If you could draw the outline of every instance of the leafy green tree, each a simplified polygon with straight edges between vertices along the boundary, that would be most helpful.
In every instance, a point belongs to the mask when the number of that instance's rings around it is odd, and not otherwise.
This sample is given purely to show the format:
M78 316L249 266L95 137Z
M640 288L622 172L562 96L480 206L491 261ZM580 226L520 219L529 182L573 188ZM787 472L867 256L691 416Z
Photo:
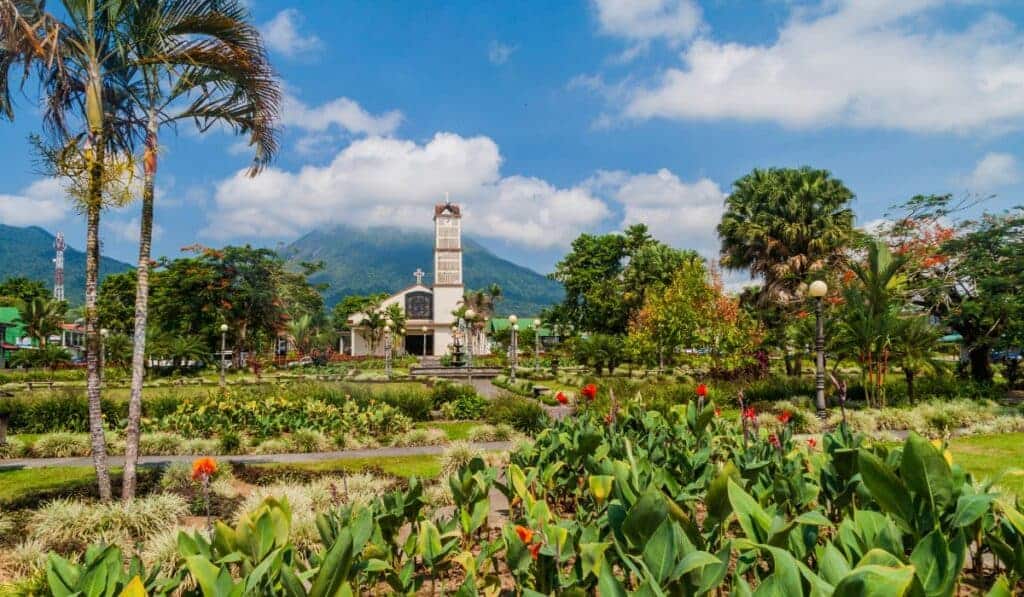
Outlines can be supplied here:
M722 240L721 262L724 267L734 270L748 270L752 276L763 280L760 300L784 303L800 298L799 286L806 281L811 273L833 267L841 262L844 251L849 247L854 236L854 215L849 205L855 196L842 182L832 177L829 172L805 167L797 169L785 168L757 169L734 182L718 231Z
M899 319L892 334L892 350L894 359L899 365L906 379L908 400L914 403L916 396L915 380L920 373L938 374L946 370L946 365L937 351L938 342L942 335L941 329L931 323L927 315L915 315Z
M104 362L105 366L111 366L124 369L128 367L131 361L132 351L132 339L125 333L111 333L103 342L104 352Z
M47 299L51 297L51 292L43 282L20 276L11 276L0 282L0 305L17 307L30 302L36 298Z
M333 327L338 330L345 330L349 329L348 319L354 314L365 312L379 304L389 296L385 292L372 295L350 295L345 297L333 307L331 318Z
M121 334L131 334L134 326L134 305L136 293L136 275L133 269L125 272L108 275L101 284L98 295L97 302L100 326Z
M581 235L573 242L571 250L557 265L551 277L565 286L565 300L543 316L545 320L578 330L612 334L625 334L632 315L642 306L646 292L670 282L676 270L683 264L698 258L693 252L676 250L652 238L643 224L628 227L623 234Z

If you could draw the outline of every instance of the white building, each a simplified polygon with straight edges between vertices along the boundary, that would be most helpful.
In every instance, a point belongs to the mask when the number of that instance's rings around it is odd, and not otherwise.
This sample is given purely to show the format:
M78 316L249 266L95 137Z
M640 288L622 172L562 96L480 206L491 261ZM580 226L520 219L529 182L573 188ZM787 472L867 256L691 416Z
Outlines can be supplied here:
M421 269L414 272L416 283L386 298L380 305L381 310L397 304L405 314L405 336L395 335L395 351L412 355L442 355L448 353L453 342L452 326L457 323L452 313L462 304L464 292L461 228L462 220L460 206L451 203L437 204L434 209L434 284L428 288L421 280L425 274ZM369 329L359 324L367 318L366 313L358 313L349 318L350 336L347 343L352 355L359 356L370 355ZM487 340L478 335L474 343L474 353L486 353ZM379 357L384 353L383 342L376 342L373 352Z

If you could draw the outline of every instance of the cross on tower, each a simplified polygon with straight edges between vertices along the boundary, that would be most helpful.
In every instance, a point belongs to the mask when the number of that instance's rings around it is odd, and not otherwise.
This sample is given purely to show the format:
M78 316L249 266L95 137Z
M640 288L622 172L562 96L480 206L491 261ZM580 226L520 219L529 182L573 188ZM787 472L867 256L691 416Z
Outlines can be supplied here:
M416 279L416 284L420 285L422 284L422 280L425 274L425 272L423 272L421 268L417 268L417 270L413 272L413 274Z

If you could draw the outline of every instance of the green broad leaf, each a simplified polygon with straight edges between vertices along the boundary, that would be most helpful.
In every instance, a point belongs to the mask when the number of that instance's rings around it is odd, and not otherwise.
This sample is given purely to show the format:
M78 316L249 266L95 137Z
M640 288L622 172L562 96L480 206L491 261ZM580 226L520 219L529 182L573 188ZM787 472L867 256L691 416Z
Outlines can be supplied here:
M832 526L831 521L820 512L816 510L812 510L801 514L792 521L799 524L823 527L828 527Z
M900 467L901 476L908 487L918 495L929 501L937 513L942 511L953 503L953 478L949 465L940 451L927 440L912 431L904 444L902 461Z
M622 585L614 575L611 565L606 562L600 569L598 580L598 590L600 597L627 597L627 593Z
M281 549L279 548L269 553L251 572L245 576L245 590L247 593L256 591L256 590L274 567L279 567L281 563L280 557Z
M596 502L601 505L607 500L611 493L614 481L614 477L610 475L590 475L588 479L588 483L590 491Z
M417 544L417 554L422 557L431 565L435 562L438 557L442 555L443 546L440 532L434 524L428 520L422 520L420 524L419 534Z
M1013 594L1008 581L1005 576L1000 576L993 585L989 592L987 593L987 597L1012 597Z
M660 585L669 578L675 565L677 550L673 523L667 519L662 522L643 548L642 557L645 565L655 581Z
M755 595L763 594L770 595L802 595L801 573L796 561L790 553L783 549L767 545L758 546L772 555L774 566L773 573L763 581L762 585L759 585ZM770 588L765 592L761 592L766 583Z
M352 537L351 533L347 527L339 532L335 542L327 551L321 563L317 574L309 592L309 597L333 597L344 590L343 586L348 579L354 555Z
M581 572L584 578L592 574L596 577L600 576L602 566L605 560L604 555L612 543L603 542L599 543L580 543L579 548L579 552L581 564Z
M709 485L706 493L705 504L709 517L718 522L724 521L732 511L728 493L728 483L730 479L738 483L740 479L739 472L732 461L728 461L716 477Z
M705 551L694 551L687 554L680 560L672 572L671 578L679 578L691 572L713 565L718 565L722 564L721 560L713 554Z
M918 597L924 594L917 581L913 567L889 567L873 565L856 568L836 585L833 597Z
M887 551L876 548L868 551L857 564L856 568L867 566L875 566L898 567L904 566L904 564L898 557Z
M387 562L383 560L375 558L371 558L367 560L364 569L364 571L373 573L385 571L391 569L391 565Z
M461 585L459 587L454 594L454 597L477 597L478 593L476 586L476 580L473 574L468 574Z
M833 585L837 584L842 578L849 574L852 568L846 558L833 543L828 543L820 551L818 555L818 568L821 575L827 582Z
M914 519L914 513L910 511L910 502L906 486L882 461L868 451L861 449L858 456L858 464L862 480L872 496L885 512L892 514L902 521L909 527Z
M282 589L284 593L285 597L306 597L307 594L305 586L302 580L289 565L282 567L280 576Z
M507 473L511 486L515 494L528 505L528 498L532 498L527 485L525 473L518 465L511 463L508 466Z
M974 494L972 495L962 495L958 498L956 508L952 520L952 524L958 527L965 527L974 523L984 514L989 510L996 496L990 494Z
M755 500L733 481L728 479L728 493L730 503L744 532L749 540L757 543L761 543L767 540L772 524L772 518Z
M78 584L80 576L78 567L73 565L67 560L54 553L49 553L46 568L46 575L49 587L55 597L68 597L76 592L75 588Z
M639 549L643 548L661 525L668 517L668 508L664 496L657 490L652 489L643 494L639 500L630 508L622 525L622 532L632 547Z
M924 537L914 548L910 556L910 561L915 567L917 576L926 594L930 597L937 597L951 594L955 586L955 582L958 571L952 569L954 559L951 555L949 545L941 531L936 529Z
M227 573L221 574L222 570L201 556L189 556L185 562L190 574L196 581L203 593L204 597L226 597L231 594L233 583Z

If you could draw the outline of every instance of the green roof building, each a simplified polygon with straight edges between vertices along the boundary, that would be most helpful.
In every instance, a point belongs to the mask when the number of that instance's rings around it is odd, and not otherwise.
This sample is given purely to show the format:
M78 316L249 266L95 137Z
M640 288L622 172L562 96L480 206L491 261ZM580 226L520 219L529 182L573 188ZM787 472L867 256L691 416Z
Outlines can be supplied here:
M25 336L25 330L24 326L20 321L20 313L16 307L0 307L0 325L5 327L4 337L2 339L5 344L13 347L17 345L19 340Z

